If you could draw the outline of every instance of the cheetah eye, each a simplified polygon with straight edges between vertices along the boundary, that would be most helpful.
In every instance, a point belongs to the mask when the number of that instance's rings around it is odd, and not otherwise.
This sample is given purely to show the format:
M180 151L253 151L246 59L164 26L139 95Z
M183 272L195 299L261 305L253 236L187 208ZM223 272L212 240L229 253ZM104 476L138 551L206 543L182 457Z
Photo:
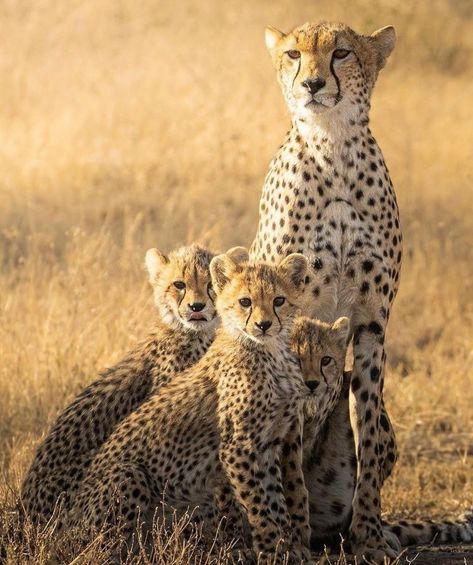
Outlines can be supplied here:
M251 299L247 298L243 298L239 299L239 301L240 305L244 308L249 308L251 305L252 304Z
M296 50L288 50L286 53L289 58L295 60L299 59L301 56L301 55L300 51Z
M321 365L321 367L325 367L329 365L331 363L332 359L332 358L328 356L323 356L320 363Z
M285 302L285 297L277 297L273 300L273 304L275 307L279 307L282 306Z
M333 53L333 58L338 59L343 59L347 57L350 53L350 51L345 49L336 49Z
M177 281L173 282L173 284L176 289L181 290L185 289L186 285L183 281Z

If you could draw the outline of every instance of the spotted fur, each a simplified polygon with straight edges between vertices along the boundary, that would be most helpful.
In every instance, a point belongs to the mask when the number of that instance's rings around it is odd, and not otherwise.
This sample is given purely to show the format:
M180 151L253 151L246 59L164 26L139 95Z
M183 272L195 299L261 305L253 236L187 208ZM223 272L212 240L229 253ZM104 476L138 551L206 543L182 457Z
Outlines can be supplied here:
M148 337L134 348L123 360L101 374L99 378L83 390L58 418L39 447L23 484L21 492L21 502L27 514L33 522L43 524L50 519L58 505L68 508L96 452L108 438L115 427L152 394L173 377L200 359L207 350L213 339L217 320L210 280L209 264L213 256L207 249L194 245L173 252L167 257L155 249L148 251L146 261L157 308L161 315ZM191 307L195 303L203 305L199 312L201 319L192 320L194 312ZM183 282L184 288L179 289L174 285L176 281ZM56 526L61 529L62 521L60 517Z
M260 216L257 234L250 251L250 257L276 263L289 253L298 252L307 256L313 268L309 282L312 301L309 313L330 323L341 315L350 318L354 349L354 366L351 381L350 408L357 466L354 490L349 481L339 484L342 490L352 493L350 534L358 555L380 560L386 555L394 556L395 552L384 539L380 515L382 475L378 450L381 432L382 398L385 360L384 339L392 303L398 290L402 251L402 237L395 194L382 154L369 128L370 99L378 74L396 43L393 27L384 28L369 36L360 35L343 24L309 23L285 34L271 28L266 31L266 40L286 102L292 116L292 127L270 166L260 203ZM319 502L311 498L312 508Z
M239 263L224 255L215 258L211 265L213 285L217 295L217 308L223 323L214 342L205 356L193 367L163 387L120 425L98 453L84 482L71 516L72 523L80 523L88 531L98 529L118 516L122 521L127 541L139 527L147 535L156 507L179 511L212 505L216 493L220 510L235 504L250 527L253 548L256 553L270 554L278 548L292 551L295 556L307 558L310 533L307 496L302 471L302 408L310 403L315 418L338 380L327 374L327 382L312 390L305 384L297 361L287 346L289 335L303 295L307 268L307 261L301 255L291 255L276 267L260 264Z

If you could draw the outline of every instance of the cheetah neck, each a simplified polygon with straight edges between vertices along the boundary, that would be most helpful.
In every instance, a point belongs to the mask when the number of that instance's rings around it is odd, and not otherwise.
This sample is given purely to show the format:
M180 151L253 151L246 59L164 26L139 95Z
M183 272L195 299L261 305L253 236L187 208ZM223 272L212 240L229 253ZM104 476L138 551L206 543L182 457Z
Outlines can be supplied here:
M308 123L300 119L295 119L292 124L293 137L300 140L303 152L316 158L322 165L322 169L332 169L334 164L338 162L342 163L344 159L359 162L361 153L357 146L367 142L371 135L369 128L369 121L367 116L361 116L356 120L352 119L348 120L330 119L322 115Z

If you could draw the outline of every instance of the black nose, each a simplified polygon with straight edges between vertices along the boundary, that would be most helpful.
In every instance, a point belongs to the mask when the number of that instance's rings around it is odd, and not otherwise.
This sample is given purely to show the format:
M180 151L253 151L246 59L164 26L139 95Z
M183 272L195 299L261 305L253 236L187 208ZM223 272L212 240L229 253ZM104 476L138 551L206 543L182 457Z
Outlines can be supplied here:
M271 327L272 323L271 321L259 321L261 322L256 322L255 325L264 333Z
M194 312L198 312L202 311L205 307L205 304L196 302L197 303L190 304L188 305L191 311L192 310Z
M319 384L319 381L313 380L309 380L311 381L306 381L306 384L308 388L309 388L311 392L315 391Z
M310 94L315 94L320 90L326 85L326 83L325 79L318 77L318 78L311 80L306 80L302 82L302 85L309 90Z

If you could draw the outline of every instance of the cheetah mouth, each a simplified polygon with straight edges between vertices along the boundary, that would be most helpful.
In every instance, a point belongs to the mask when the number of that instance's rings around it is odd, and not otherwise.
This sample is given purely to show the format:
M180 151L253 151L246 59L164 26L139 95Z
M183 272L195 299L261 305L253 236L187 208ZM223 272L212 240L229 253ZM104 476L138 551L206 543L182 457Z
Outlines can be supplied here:
M306 108L315 110L316 109L325 108L329 109L335 107L339 103L341 99L341 95L334 95L324 94L317 96L313 96L305 105Z
M205 314L198 312L194 312L190 314L188 318L188 321L202 322L206 322L208 321L206 316L205 315Z

